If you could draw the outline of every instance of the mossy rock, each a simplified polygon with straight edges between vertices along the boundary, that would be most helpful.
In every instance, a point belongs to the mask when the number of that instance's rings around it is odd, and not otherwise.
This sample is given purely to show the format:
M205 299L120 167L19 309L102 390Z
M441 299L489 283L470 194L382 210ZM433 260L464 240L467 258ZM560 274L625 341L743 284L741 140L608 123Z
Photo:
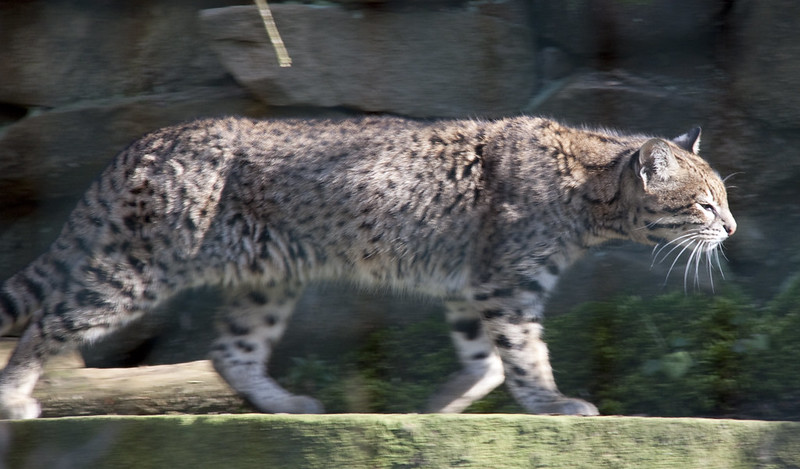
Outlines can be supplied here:
M800 467L800 423L688 419L607 418L552 417L517 415L347 415L316 416L246 415L126 417L87 417L5 422L1 427L7 438L5 461L10 468L32 467L157 468L171 467L300 468L440 468L461 467L484 468L577 467L652 468L696 467L713 468L766 467Z

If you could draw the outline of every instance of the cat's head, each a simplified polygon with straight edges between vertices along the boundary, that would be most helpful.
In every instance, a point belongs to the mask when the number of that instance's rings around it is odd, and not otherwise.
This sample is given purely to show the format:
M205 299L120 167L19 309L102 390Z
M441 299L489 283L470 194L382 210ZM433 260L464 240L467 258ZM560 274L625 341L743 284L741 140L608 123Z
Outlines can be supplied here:
M680 252L689 252L698 262L702 254L709 254L736 231L736 222L729 208L725 184L717 173L698 155L701 129L697 128L670 141L654 138L646 141L631 160L632 175L631 201L633 216L630 221L633 225L631 232L635 240L647 244L663 244L674 247Z

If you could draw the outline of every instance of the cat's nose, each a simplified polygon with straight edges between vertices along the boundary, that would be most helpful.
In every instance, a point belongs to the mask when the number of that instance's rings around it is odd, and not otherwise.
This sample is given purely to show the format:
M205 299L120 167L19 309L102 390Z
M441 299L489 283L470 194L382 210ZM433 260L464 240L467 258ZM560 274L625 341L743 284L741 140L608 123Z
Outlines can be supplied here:
M728 236L732 236L735 232L737 228L737 226L736 221L732 218L724 222L723 227L728 235Z

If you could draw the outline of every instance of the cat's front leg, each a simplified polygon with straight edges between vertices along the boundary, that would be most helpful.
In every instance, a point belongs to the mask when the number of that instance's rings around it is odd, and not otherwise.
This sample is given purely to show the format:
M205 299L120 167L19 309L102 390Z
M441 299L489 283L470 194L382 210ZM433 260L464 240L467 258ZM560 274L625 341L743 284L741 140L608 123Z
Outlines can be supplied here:
M517 401L531 413L543 414L594 415L600 414L594 405L581 399L566 397L558 391L550 365L547 346L542 339L542 331L540 305L531 303L528 298L516 299L504 298L499 301L482 301L480 310L483 324L497 349L503 363L507 386Z

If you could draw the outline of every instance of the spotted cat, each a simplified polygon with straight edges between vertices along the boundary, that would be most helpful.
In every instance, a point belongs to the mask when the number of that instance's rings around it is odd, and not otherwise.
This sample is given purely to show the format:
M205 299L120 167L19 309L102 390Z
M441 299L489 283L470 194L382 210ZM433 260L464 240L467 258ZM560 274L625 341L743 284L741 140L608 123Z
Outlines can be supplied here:
M423 122L386 117L367 117L339 120L255 120L236 118L197 121L152 132L121 152L86 192L49 250L1 285L0 292L0 332L24 325L24 333L0 379L0 410L6 418L35 418L41 410L31 394L47 356L97 338L149 312L179 290L202 285L221 285L228 299L210 355L217 370L233 388L259 410L267 412L317 413L323 410L317 399L288 393L265 372L270 353L284 331L304 285L309 281L346 278L360 285L419 291L442 298L462 369L429 401L428 412L459 412L504 381L517 400L531 413L598 414L593 404L562 395L556 387L542 336L543 303L563 271L589 248L618 237L646 244L673 243L697 256L710 256L736 229L722 180L698 155L699 128L672 140L571 128L543 118L519 117L488 121L475 120Z

